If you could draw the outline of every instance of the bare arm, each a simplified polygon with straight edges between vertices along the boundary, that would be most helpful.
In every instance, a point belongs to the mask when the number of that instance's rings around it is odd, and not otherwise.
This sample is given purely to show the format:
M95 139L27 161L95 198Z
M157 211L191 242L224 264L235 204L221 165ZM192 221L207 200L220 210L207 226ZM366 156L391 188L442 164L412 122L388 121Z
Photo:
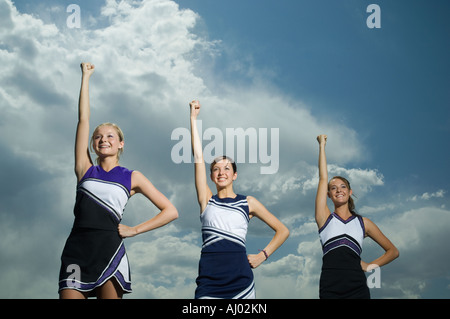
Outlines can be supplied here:
M153 185L143 174L137 171L133 171L132 176L132 193L140 193L147 197L157 208L161 210L156 216L136 226L131 227L121 224L118 226L120 236L124 238L127 237L132 237L145 232L150 231L165 225L178 218L178 212L174 205L160 192Z
M195 175L195 184L198 200L200 207L200 211L203 212L206 207L209 200L212 196L212 192L209 187L207 183L206 167L205 166L203 155L201 140L198 133L197 122L197 117L200 111L200 105L199 101L192 101L190 104L190 115L191 135L191 139L193 155L194 159Z
M365 262L361 261L361 265L364 271L368 271L367 267L370 265L376 265L380 267L389 263L395 259L399 256L399 251L394 245L381 231L372 221L365 217L363 218L366 235L373 239L376 242L385 250L385 253L381 256L373 261L369 264Z
M85 173L92 164L92 161L89 154L89 122L90 114L89 91L89 80L94 71L94 65L87 63L81 63L82 73L82 79L79 99L78 120L75 145L75 171L78 181L83 177Z
M267 246L263 249L266 253L268 257L280 247L285 241L289 235L289 231L287 227L271 213L260 202L254 198L250 196L247 197L249 209L251 216L256 216L264 222L276 232L274 236ZM261 252L255 255L248 255L248 259L250 264L252 268L256 268L263 262L266 260L266 256L262 250Z
M318 135L317 139L319 143L319 164L318 162L319 170L319 181L318 186L315 203L315 216L316 222L319 228L323 226L328 217L331 213L327 205L328 179L327 164L326 159L325 148L327 137L326 135Z

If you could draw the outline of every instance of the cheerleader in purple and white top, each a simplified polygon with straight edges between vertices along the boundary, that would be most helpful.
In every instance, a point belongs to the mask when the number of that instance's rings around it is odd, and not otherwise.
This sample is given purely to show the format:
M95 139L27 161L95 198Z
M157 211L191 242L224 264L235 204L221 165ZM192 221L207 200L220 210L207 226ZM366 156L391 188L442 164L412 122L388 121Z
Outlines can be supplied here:
M123 150L124 144L123 133L117 125L110 123L101 124L94 130L91 140L91 145L98 157L95 166L89 154L89 119L90 115L89 94L89 80L94 71L94 65L82 62L82 80L79 101L79 117L76 136L75 151L75 172L78 180L76 201L74 209L75 218L72 230L67 240L62 254L59 281L59 294L61 299L86 298L93 295L99 298L121 298L124 293L131 292L131 283L130 272L123 239L163 226L178 217L178 211L167 198L155 188L151 182L140 172L127 169L119 166L119 157ZM145 222L133 227L120 224L126 203L136 193L143 193L161 212Z
M342 298L365 299L370 298L370 293L366 283L364 272L369 270L373 267L381 267L398 257L399 253L397 249L372 221L356 214L350 184L347 179L339 176L333 177L328 183L328 176L325 149L327 135L321 135L317 137L319 144L319 182L315 205L315 216L323 251L323 262L320 280L320 298L326 299L331 298ZM384 254L370 263L363 262L360 257L362 250L362 243L365 236L370 237L385 250ZM327 205L327 196L333 201L334 207L332 214Z

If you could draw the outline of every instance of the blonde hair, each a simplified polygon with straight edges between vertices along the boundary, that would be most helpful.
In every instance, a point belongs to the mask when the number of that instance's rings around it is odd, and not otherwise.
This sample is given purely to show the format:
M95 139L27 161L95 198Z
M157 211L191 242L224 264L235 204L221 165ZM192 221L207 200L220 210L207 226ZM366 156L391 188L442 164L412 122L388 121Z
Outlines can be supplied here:
M95 128L91 137L90 144L91 151L93 150L93 146L94 140L95 135L100 128L104 126L109 126L115 129L118 135L119 139L120 142L124 141L124 136L123 132L118 125L117 125L113 123L107 122L99 125ZM119 162L120 156L123 152L123 147L119 149L117 155L117 159ZM101 164L100 163L100 161L98 157L97 156L96 161L97 165Z

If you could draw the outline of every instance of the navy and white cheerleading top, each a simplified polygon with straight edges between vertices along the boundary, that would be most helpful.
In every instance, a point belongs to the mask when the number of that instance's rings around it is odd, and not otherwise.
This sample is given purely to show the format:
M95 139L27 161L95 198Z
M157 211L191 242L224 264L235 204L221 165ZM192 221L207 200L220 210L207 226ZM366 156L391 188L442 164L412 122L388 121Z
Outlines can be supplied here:
M360 270L361 268L359 261L362 250L362 245L365 234L364 222L361 216L353 215L346 220L344 220L335 213L333 212L328 218L323 226L318 230L323 252L323 269L331 268L336 269L353 269Z
M195 293L195 298L209 298L242 299L255 298L254 281L253 273L249 264L246 251L246 236L250 218L247 197L243 195L238 195L234 198L220 198L216 195L212 196L200 217L202 224L202 234L203 242L199 267L199 274L196 280L197 286Z
M246 196L238 195L234 198L220 198L215 194L209 201L206 208L200 217L202 224L202 233L203 241L202 252L210 252L245 251L246 236L249 222L249 210Z
M74 289L84 292L91 292L97 287L114 277L125 292L131 292L131 281L129 265L123 241L118 232L118 225L121 220L125 207L130 196L132 171L118 165L107 173L101 166L91 166L77 185L77 192L74 210L75 219L72 230L62 253L60 274L59 289ZM80 269L80 274L73 273L74 265Z

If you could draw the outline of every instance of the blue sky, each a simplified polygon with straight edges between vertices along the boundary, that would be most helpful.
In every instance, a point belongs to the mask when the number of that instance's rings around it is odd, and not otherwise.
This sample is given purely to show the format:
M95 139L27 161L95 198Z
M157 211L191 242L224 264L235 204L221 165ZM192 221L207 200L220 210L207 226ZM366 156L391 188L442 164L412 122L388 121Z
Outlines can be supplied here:
M434 1L430 3L423 1L266 1L182 1L180 5L192 8L201 15L207 25L211 37L223 39L231 46L236 46L245 55L252 54L252 62L259 68L268 68L276 72L270 80L284 91L303 100L307 99L326 107L318 110L313 107L312 111L320 116L324 113L355 128L371 149L371 164L395 176L403 176L420 172L421 184L445 186L446 182L438 178L443 174L436 167L444 168L448 156L442 156L443 149L435 145L444 145L448 134L449 124L448 91L449 77L447 73L450 62L446 58L450 44L447 35L450 28L447 21L448 3L444 1ZM369 15L365 10L370 3L378 3L381 9L382 29L369 29L364 21ZM223 72L224 66L220 63L218 73Z
M126 245L131 265L134 293L126 298L192 298L200 249L200 224L195 196L192 163L175 164L170 152L177 142L170 137L176 128L188 128L188 102L194 98L201 100L203 128L216 128L224 132L229 128L278 128L279 168L275 174L260 174L261 163L238 163L239 175L234 190L256 197L291 229L291 237L267 262L254 271L258 298L317 298L321 259L321 249L313 216L318 149L315 137L322 133L328 134L327 154L330 171L348 176L357 195L356 206L360 213L374 221L400 250L400 258L382 269L382 288L370 290L374 298L450 298L449 254L445 242L450 219L448 179L449 175L450 83L449 1L303 1L283 0L209 1L205 0L89 1L0 1L0 144L4 152L1 158L0 230L5 236L1 244L0 298L56 298L60 254L71 227L76 180L73 171L73 147L80 76L79 63L88 60L97 66L91 82L92 126L105 121L117 122L125 132L126 147L121 165L142 171L179 208L180 218L167 227L127 240ZM127 206L123 222L132 225L148 218L156 211L143 197L133 197ZM248 237L248 252L254 252L267 244L273 234L261 222L251 220ZM373 2L381 7L381 29L368 29L366 8ZM68 28L66 7L72 3L80 5L81 28ZM371 261L383 252L367 238L363 250L363 260ZM19 289L20 283L27 284L27 290Z

